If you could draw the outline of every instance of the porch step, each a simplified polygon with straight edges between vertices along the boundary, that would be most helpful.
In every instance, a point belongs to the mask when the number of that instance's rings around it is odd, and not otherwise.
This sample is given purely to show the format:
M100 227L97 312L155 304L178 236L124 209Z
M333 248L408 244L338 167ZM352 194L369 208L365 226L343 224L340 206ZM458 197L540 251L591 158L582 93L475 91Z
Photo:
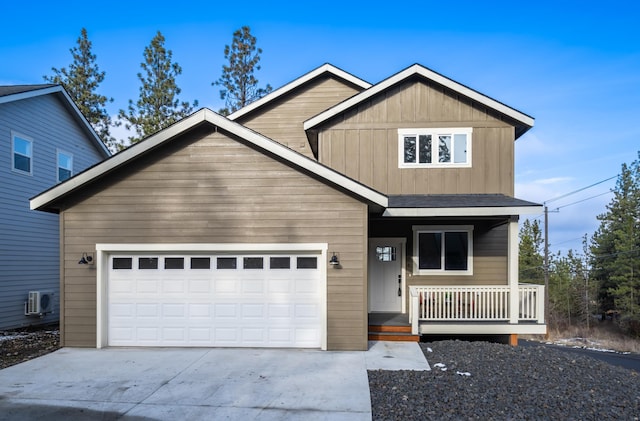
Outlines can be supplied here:
M387 341L396 341L419 342L420 336L411 334L411 326L402 326L380 325L369 325L368 330L368 340Z

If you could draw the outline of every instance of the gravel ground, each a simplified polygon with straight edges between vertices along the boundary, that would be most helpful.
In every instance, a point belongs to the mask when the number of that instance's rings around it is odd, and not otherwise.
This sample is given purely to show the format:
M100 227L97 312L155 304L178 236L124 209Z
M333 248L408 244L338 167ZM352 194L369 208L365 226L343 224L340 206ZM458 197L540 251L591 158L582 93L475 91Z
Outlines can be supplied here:
M553 419L573 420L640 419L640 375L634 371L610 365L588 357L576 356L540 346L519 347L483 342L469 342L449 340L420 344L433 371L368 371L374 420L439 420L444 419L467 420L530 420Z
M48 329L41 327L32 328L21 330L4 332L0 330L0 369L4 368L41 356L59 349L59 331L56 326Z

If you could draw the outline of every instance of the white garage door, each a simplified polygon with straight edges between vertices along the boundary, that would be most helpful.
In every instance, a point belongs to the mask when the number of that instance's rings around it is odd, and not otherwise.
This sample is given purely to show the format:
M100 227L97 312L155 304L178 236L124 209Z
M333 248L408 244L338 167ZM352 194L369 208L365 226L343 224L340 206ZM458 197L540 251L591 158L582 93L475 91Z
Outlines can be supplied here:
M228 254L216 255L148 255L114 254L109 257L108 300L108 345L113 346L176 346L291 347L320 348L322 331L321 278L319 255Z

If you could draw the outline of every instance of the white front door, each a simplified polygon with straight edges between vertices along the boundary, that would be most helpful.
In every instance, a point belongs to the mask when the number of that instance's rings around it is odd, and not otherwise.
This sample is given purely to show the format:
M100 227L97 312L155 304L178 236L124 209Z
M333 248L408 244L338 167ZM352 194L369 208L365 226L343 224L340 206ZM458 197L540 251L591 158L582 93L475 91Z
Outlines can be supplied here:
M369 284L369 312L401 312L404 287L402 267L404 248L404 241L401 239L371 239L369 242L368 271Z

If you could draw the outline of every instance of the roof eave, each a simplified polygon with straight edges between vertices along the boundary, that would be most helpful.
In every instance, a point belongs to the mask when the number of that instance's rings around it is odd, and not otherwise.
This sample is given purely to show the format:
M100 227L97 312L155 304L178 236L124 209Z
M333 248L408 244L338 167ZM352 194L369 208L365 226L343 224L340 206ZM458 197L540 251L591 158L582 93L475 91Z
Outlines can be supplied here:
M351 74L328 63L327 63L311 71L289 83L273 91L261 98L238 110L226 117L233 121L269 103L303 85L324 74L330 74L362 89L368 89L371 84Z
M387 208L383 213L383 217L440 217L444 216L449 217L473 217L496 216L518 215L535 214L543 212L543 207L539 205L533 206L496 207L456 207L444 208L440 207L436 208Z
M414 64L406 69L388 78L366 90L307 120L303 125L305 131L316 127L339 114L355 106L381 92L414 75L419 75L435 82L475 101L485 105L513 119L523 125L529 128L533 127L535 120L531 117L521 112L442 75L423 66L418 64Z

